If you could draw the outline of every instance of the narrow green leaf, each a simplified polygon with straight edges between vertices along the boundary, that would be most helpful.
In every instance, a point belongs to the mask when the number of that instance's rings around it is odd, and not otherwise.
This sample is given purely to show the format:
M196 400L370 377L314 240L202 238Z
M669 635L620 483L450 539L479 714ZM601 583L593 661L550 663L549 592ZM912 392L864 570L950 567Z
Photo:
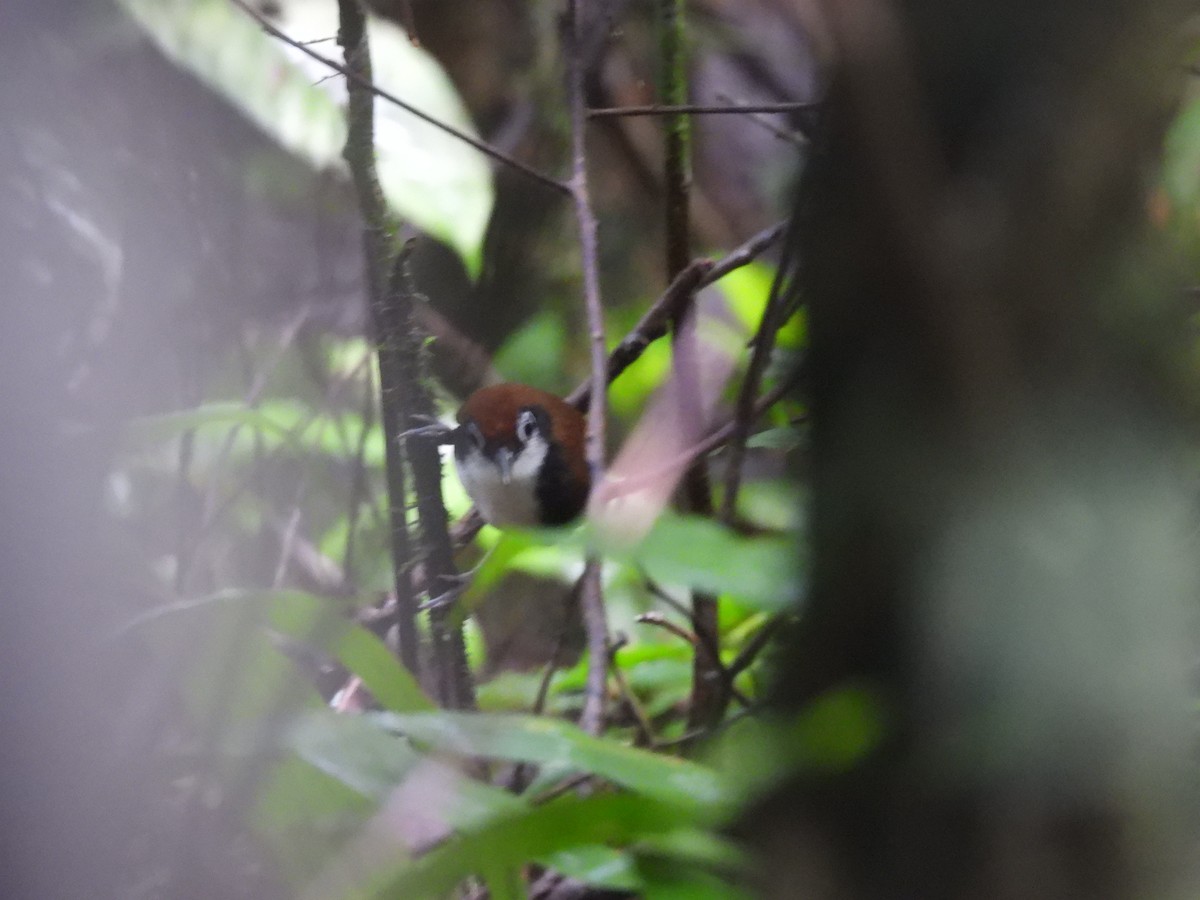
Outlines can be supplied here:
M539 860L542 865L575 880L591 885L615 890L638 891L644 886L629 852L606 846L590 845L574 847L550 854Z
M378 702L386 709L397 712L412 712L433 710L436 706L423 692L415 678L378 637L360 626L349 626L334 641L330 649L344 666L360 678Z
M805 432L801 428L791 426L764 430L752 435L745 445L750 448L783 450L789 451L801 446L805 439Z
M229 402L214 402L191 409L165 413L133 419L125 428L125 436L128 446L135 447L150 445L176 438L186 431L208 427L228 427L234 425L242 425L276 437L285 442L295 443L290 427L262 411L241 403Z
M528 807L492 821L478 831L449 840L418 859L400 862L389 871L377 872L370 888L361 897L414 899L444 896L469 873L504 871L573 847L601 844L627 845L647 836L664 833L678 827L678 809L631 795L600 794L587 797L565 796L539 807Z
M593 737L568 722L533 716L440 712L423 714L380 714L377 718L386 727L396 730L418 743L439 750L473 756L550 765L565 765L600 777L653 798L691 810L695 815L719 813L727 799L716 773L700 764L629 747Z
M420 760L421 756L404 743L358 715L340 715L329 710L313 711L296 722L288 736L288 743L297 755L316 769L335 779L363 796L380 803L389 793Z
M644 541L630 555L653 579L665 584L685 585L714 594L728 593L767 611L780 611L793 606L802 592L798 561L799 545L793 538L780 536L744 537L709 519L664 514Z
M358 829L376 807L375 801L348 787L339 780L316 769L296 756L289 754L275 765L258 797L251 815L251 825L259 839L269 847L283 872L296 886L305 883L316 875L344 841Z

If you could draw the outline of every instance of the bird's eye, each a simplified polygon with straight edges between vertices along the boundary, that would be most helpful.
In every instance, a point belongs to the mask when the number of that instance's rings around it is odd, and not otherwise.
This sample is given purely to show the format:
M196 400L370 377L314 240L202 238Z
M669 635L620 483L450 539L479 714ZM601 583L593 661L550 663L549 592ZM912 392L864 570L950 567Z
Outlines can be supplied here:
M522 410L519 414L516 426L516 432L518 437L522 443L528 443L538 432L538 426L536 418L534 414L531 410Z

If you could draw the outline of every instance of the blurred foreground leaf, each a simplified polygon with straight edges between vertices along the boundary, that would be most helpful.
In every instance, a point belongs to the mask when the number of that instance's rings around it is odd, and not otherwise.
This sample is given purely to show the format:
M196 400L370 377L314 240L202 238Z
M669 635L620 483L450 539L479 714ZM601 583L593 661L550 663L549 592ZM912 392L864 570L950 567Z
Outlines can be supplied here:
M122 5L170 59L205 82L284 147L319 169L345 170L341 155L346 136L345 79L323 64L267 35L253 20L226 0L119 0ZM486 159L476 150L390 102L377 98L375 136L380 184L391 209L457 250L473 275L478 273L482 242L493 200L490 168ZM368 26L376 84L421 111L464 132L475 134L468 113L440 65L393 24L371 17ZM319 0L285 0L273 24L290 37L301 42L321 41L318 53L341 63L340 50L332 40L338 32L337 5Z
M724 808L726 796L716 772L696 763L637 749L590 736L570 723L542 717L512 715L440 712L427 714L380 714L377 718L384 725L431 749L471 756L569 767L604 779L657 800L711 816Z

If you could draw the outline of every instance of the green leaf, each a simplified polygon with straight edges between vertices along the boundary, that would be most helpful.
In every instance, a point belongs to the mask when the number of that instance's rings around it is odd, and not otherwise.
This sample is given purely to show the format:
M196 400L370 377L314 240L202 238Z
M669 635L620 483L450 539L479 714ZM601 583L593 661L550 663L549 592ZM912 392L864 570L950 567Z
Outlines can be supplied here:
M264 411L236 402L213 402L190 409L148 416L132 420L125 428L126 443L132 447L142 447L174 439L187 431L215 427L226 428L233 425L242 425L276 437L282 441L291 443L299 449L292 432L293 424L280 420Z
M512 761L565 766L600 777L641 794L688 809L697 815L706 812L715 816L727 800L717 773L696 763L628 747L590 736L568 722L533 716L442 712L424 714L379 714L379 722L416 742L440 751Z
M745 718L732 725L707 747L706 759L725 776L727 789L744 800L759 796L774 785L797 772L825 775L846 772L866 759L880 744L886 732L886 710L874 691L848 684L832 690L817 698L796 715L767 718Z
M246 665L267 666L271 670L238 672L239 680L247 682L245 688L238 691L239 696L258 697L251 710L268 710L271 696L268 686L281 691L284 683L295 680L295 669L279 655L262 626L327 650L360 679L385 708L399 712L425 711L435 708L413 677L374 634L346 619L348 604L296 590L227 590L209 597L157 607L129 622L121 631L146 628L163 629L186 637L190 645L206 641L212 644L205 670L225 671L233 661L245 657ZM230 647L253 647L266 646L268 661L260 660L261 650L245 650L232 657Z
M427 711L435 708L435 704L424 694L415 678L376 635L357 625L350 625L334 640L330 649L345 667L360 678L375 698L384 708L397 712Z
M1200 204L1200 98L1194 98L1183 107L1172 124L1165 139L1162 173L1162 183L1173 206L1193 210Z
M744 537L709 519L668 514L662 516L642 543L631 551L617 549L615 555L627 557L642 567L654 580L666 584L685 585L708 593L733 595L766 611L781 611L794 605L802 590L798 561L799 543L791 537L769 536Z
M326 65L267 35L251 18L225 0L120 0L123 6L170 59L208 84L282 145L318 169L346 170L341 154L346 138L345 81ZM479 272L483 236L491 211L493 192L489 162L479 151L384 99L375 99L375 135L379 182L389 206L396 212L457 250L473 275ZM374 83L428 115L473 136L471 119L447 76L433 57L414 45L400 28L372 16L368 21L368 37L372 50ZM296 41L319 41L317 53L341 63L341 49L331 40L338 32L337 5L319 0L283 0L273 24Z
M251 816L251 825L257 836L269 846L285 874L297 885L305 883L317 874L342 842L357 830L376 807L374 801L291 754L275 765L259 794Z
M310 686L296 676L295 666L279 650L270 629L310 639L320 635L332 635L340 623L345 604L297 591L254 591L228 590L203 598L158 606L132 619L118 630L116 637L135 630L145 635L148 641L181 676L191 712L198 717L222 716L232 720L258 718L269 713L278 714L283 707L320 701Z
M363 796L379 802L409 773L422 757L403 742L358 715L340 715L328 710L320 710L303 717L292 728L287 741L298 756L319 771L333 778Z
M587 884L616 890L637 891L644 886L629 852L605 846L590 845L574 847L551 854L539 860L539 863L564 875Z
M477 831L451 839L417 859L402 862L372 878L372 887L359 896L414 899L444 896L469 873L510 871L533 859L542 859L571 848L601 844L626 845L643 838L678 828L678 809L632 795L599 794L588 797L565 796L538 807L528 807L488 823Z
M747 441L746 446L752 448L771 449L789 451L801 446L805 439L805 429L793 426L788 426L761 431L751 436Z
M760 261L754 261L748 265L730 272L716 284L723 291L731 309L742 324L746 334L752 334L757 331L766 307L775 273L772 267ZM778 333L776 340L779 347L796 348L806 344L806 328L803 313L793 316Z
M288 61L281 47L266 35L256 23L226 0L120 0L121 4L168 57L179 66L191 72L241 110L244 115L275 138L284 147L320 169L338 164L346 132L344 116L329 93L314 88L309 77Z
M508 337L495 355L493 362L496 368L508 380L541 386L552 391L569 387L562 383L567 334L561 313L547 309L535 314Z

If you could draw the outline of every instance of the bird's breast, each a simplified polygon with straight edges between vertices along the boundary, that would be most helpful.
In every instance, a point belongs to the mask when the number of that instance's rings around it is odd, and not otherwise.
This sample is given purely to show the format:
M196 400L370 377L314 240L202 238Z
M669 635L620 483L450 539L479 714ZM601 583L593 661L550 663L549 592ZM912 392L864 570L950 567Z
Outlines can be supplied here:
M537 493L538 474L545 456L545 450L529 446L512 460L509 478L505 480L501 467L482 453L472 452L463 456L455 455L455 462L460 480L486 522L496 526L534 527L540 525L542 520Z

